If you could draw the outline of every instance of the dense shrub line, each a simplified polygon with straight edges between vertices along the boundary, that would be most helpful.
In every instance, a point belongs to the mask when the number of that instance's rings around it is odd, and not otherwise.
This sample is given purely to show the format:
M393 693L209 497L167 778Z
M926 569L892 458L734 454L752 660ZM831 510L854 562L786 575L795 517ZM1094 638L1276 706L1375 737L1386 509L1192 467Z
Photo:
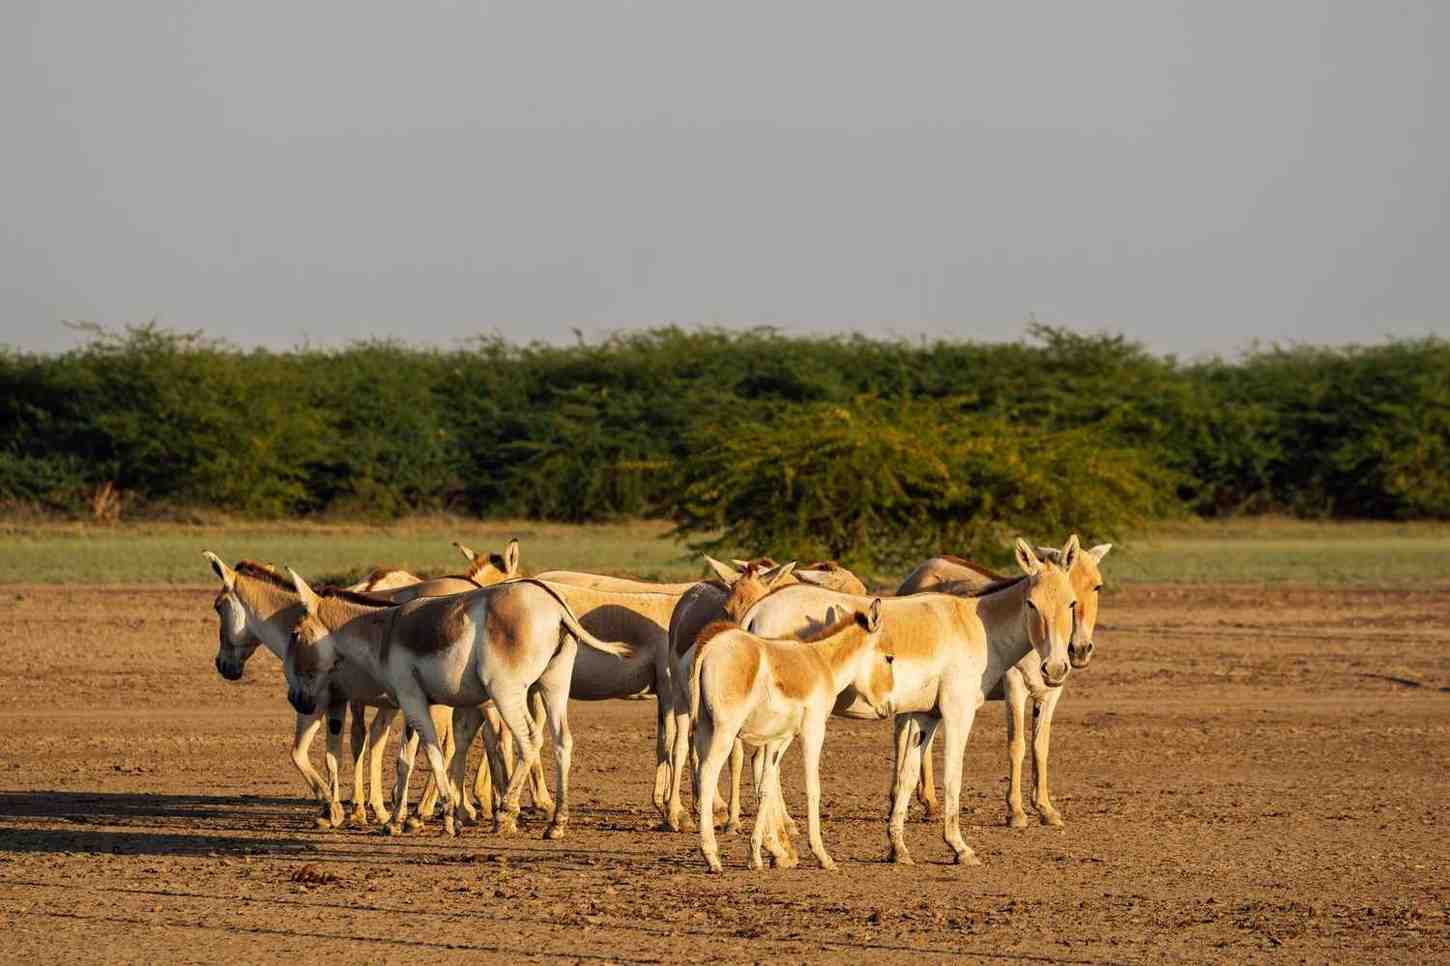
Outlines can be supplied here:
M619 516L671 516L692 533L719 529L761 548L808 537L823 554L879 556L983 539L993 526L1122 525L1135 519L1186 510L1203 514L1271 510L1313 515L1389 518L1450 517L1450 343L1434 339L1349 348L1272 348L1233 361L1179 362L1120 338L1034 327L1026 341L1001 344L786 337L776 332L660 328L572 346L514 345L492 338L446 352L371 341L340 350L243 351L196 336L148 326L98 335L77 350L51 356L0 351L0 500L81 513L100 482L115 481L130 507L208 505L259 518L319 513L385 517L426 509L587 521ZM893 551L865 551L898 530L912 535Z

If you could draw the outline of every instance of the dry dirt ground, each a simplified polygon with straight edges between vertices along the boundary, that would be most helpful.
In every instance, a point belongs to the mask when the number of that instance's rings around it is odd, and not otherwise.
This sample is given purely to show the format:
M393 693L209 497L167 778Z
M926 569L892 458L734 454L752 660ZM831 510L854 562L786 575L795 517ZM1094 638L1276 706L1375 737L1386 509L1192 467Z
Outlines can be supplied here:
M1004 728L1000 706L984 707L967 751L964 831L985 865L953 867L937 826L908 826L917 867L883 865L887 725L833 721L823 758L825 835L841 871L818 872L806 852L798 870L748 872L743 839L725 838L726 876L705 876L695 835L659 833L650 803L653 709L643 701L574 706L576 814L566 841L542 841L540 819L509 839L471 828L452 840L435 828L398 840L364 829L318 831L285 752L293 725L276 660L261 650L240 683L223 682L212 669L216 632L210 589L90 589L8 585L0 589L0 959L29 962L96 961L195 962L281 958L365 962L500 960L710 961L843 959L917 963L954 957L1003 962L1404 961L1450 959L1450 592L1136 585L1105 597L1095 665L1073 675L1053 735L1054 793L1068 828L1004 828ZM792 753L787 794L800 812L800 773Z

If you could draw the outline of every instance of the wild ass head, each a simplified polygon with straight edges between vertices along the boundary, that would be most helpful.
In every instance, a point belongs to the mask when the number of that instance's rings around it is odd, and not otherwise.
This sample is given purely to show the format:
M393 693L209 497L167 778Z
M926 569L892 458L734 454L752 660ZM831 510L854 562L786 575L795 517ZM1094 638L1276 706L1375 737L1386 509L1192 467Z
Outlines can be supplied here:
M795 566L794 561L779 565L770 562L768 569L757 562L737 562L738 570L706 555L707 564L728 589L727 596L722 608L725 618L737 624L753 604L785 581L791 574Z
M1073 668L1080 669L1089 665L1094 652L1094 635L1103 580L1099 565L1112 547L1110 543L1079 551L1076 561L1068 570L1078 602L1073 638L1069 645L1069 660ZM1061 552L1055 548L1036 548L1039 558L1061 565Z
M890 643L881 639L882 618L880 598L876 598L866 610L854 612L812 634L801 636L800 641L809 644L835 640L849 648L853 639L859 640L859 646L849 651L848 666L836 669L834 673L844 673L851 686L881 718L888 717L893 713L892 700L894 688L894 651ZM828 619L834 616L834 606L828 613ZM841 684L839 676L836 683Z
M1016 543L1016 559L1026 575L1024 617L1029 642L1041 661L1041 671L1046 684L1054 687L1063 683L1072 669L1067 650L1075 632L1078 601L1069 573L1081 554L1078 538L1074 533L1060 552L1058 561L1044 560L1024 541L1019 538Z
M453 544L471 564L466 576L481 586L486 586L521 576L520 565L520 545L518 539L510 539L502 555L494 553L482 554L456 541Z
M283 666L288 686L288 700L299 714L312 715L318 706L326 704L330 676L344 660L329 624L321 614L325 601L294 571L288 569L303 607L302 612L293 625ZM384 602L348 592L328 591L329 595L377 603Z
M219 674L229 681L236 681L242 677L245 665L262 641L249 629L247 611L239 598L237 588L238 573L210 551L202 553L223 585L212 605L220 620L218 651L214 663Z

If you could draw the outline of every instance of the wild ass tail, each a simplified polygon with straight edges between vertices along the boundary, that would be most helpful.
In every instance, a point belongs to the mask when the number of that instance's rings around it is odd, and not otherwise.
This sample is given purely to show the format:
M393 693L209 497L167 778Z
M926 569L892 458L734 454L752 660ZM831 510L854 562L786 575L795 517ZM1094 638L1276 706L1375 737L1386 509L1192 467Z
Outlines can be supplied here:
M568 605L559 594L542 581L532 578L520 578L518 582L534 584L545 591L558 602L562 610L561 623L566 630L583 644L614 656L626 659L634 657L637 652L636 648L626 643L607 642L597 638L584 629Z
M700 696L700 683L704 652L713 641L706 640L697 644L690 670L689 710L692 721L699 719Z

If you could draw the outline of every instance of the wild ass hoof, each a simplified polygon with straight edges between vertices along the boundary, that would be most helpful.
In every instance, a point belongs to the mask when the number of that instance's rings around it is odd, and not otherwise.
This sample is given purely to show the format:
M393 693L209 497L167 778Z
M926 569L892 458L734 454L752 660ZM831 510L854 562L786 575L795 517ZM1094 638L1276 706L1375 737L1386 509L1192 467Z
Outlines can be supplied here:
M391 837L400 836L404 834L404 830L401 824L394 822L389 822L384 827L385 834Z
M368 815L365 807L361 805L356 805L348 817L348 823L353 826L366 827L369 823Z
M907 849L903 846L894 846L888 851L887 862L892 864L909 866L915 864Z
M723 869L718 855L706 855L707 867L707 872L711 874L723 874Z
M443 821L446 834L451 837L456 837L458 834L458 826L454 817L450 815L446 815Z
M495 815L495 825L494 830L496 834L505 835L519 834L519 826L516 814L507 813Z
M940 818L943 813L939 805L926 804L923 809L921 819L924 822L930 822Z
M694 827L694 824L691 818L686 814L682 812L670 816L662 823L662 830L676 832L692 831Z
M1041 811L1039 816L1041 824L1047 826L1055 828L1063 828L1065 824L1061 816L1056 810L1049 807L1048 809Z
M774 867L781 869L790 869L799 866L799 855L793 852L790 852L779 855L773 855L771 860Z
M1008 827L1019 829L1026 828L1029 824L1025 812L1010 812L1007 823Z
M741 830L741 822L737 817L736 819L732 819L726 823L722 831L727 834L738 834Z
M421 818L414 816L410 816L404 821L404 826L408 832L419 832L425 828L425 823Z
M391 822L392 815L386 808L375 806L373 808L374 816L378 824L386 826Z
M550 840L558 840L564 838L567 824L567 820L554 820L546 827L543 838Z
M981 866L982 862L969 847L966 851L956 852L954 862L959 865L970 866Z
M837 871L838 867L834 860L828 856L818 860L820 867L823 871Z
M314 819L315 828L322 830L328 830L334 827L330 817L326 816L319 816Z

